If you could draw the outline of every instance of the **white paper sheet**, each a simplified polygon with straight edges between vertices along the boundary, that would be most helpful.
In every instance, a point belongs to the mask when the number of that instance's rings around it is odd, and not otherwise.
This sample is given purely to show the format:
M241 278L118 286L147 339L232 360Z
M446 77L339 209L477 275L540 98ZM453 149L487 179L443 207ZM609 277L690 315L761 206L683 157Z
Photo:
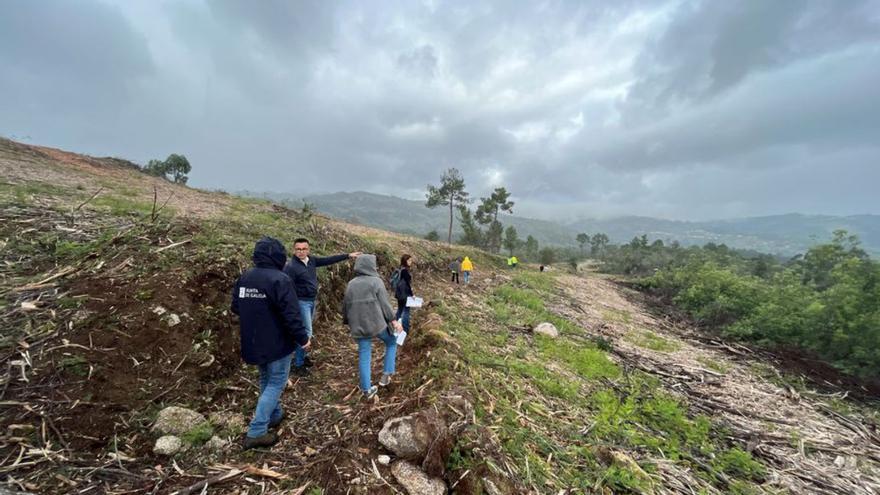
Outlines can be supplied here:
M404 330L395 335L397 336L396 337L397 345L402 346L406 338L407 334Z
M414 308L418 308L422 307L423 301L423 299L419 297L409 296L407 299L406 303L406 307Z

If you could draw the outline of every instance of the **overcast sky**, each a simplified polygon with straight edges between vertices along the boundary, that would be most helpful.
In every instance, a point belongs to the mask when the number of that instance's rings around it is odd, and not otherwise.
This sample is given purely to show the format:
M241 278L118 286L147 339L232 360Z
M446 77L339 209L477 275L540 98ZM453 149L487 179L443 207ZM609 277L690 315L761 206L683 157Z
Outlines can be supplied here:
M209 189L314 192L363 190L418 199L448 166L460 168L474 197L502 184L513 194L516 214L543 218L634 214L681 219L705 219L795 212L837 214L880 213L880 1L835 0L671 1L412 1L390 2L196 1L0 0L0 136L92 154L119 156L141 162L181 152L193 163L190 185Z

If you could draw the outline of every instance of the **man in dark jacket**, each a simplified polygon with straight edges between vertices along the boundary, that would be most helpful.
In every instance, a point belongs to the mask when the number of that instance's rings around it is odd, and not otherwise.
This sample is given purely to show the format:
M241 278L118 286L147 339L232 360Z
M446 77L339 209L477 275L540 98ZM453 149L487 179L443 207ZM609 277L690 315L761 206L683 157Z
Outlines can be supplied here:
M312 323L314 315L318 290L317 268L334 264L349 259L356 259L362 253L356 252L325 257L311 257L309 242L306 238L299 238L294 241L294 254L284 268L284 272L288 275L293 282L298 300L302 320L310 338L313 334L313 328ZM308 368L312 366L312 362L309 358L305 349L297 346L294 355L294 374L301 376L308 376Z
M280 404L280 398L288 379L292 353L295 346L309 349L310 339L301 319L298 302L290 278L281 271L287 258L282 242L270 237L264 237L256 243L253 254L254 267L243 274L234 286L231 311L240 316L241 356L246 363L258 366L260 374L260 393L255 412L244 441L244 449L273 445L278 439L277 434L268 430L279 425L284 417Z

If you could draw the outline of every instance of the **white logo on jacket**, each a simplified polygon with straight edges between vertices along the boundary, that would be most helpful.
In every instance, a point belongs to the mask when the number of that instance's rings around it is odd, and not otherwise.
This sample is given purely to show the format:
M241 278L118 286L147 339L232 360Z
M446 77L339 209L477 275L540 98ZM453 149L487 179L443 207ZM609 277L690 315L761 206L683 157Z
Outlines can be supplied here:
M263 292L258 289L254 288L240 287L239 292L239 298L257 298L262 299L267 297Z

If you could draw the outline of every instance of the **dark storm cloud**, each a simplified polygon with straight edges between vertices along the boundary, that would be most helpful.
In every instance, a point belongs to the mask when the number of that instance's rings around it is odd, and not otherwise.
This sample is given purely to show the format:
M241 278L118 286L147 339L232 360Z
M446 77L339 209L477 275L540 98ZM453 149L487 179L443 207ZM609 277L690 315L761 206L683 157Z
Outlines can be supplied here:
M875 2L855 0L844 3L828 0L779 0L770 2L753 1L741 2L684 2L675 12L675 17L665 31L640 54L635 70L638 77L626 100L633 104L633 118L638 119L638 114L655 116L650 110L710 97L739 83L752 73L766 71L865 42L876 45L878 36L877 6Z
M880 205L865 183L880 182L880 121L880 6L871 1L763 1L499 2L222 2L7 2L0 5L0 134L32 137L32 141L92 153L126 156L141 161L181 151L193 161L192 185L213 188L312 192L362 189L421 198L426 182L436 182L444 168L461 168L475 197L501 184L514 192L519 214L552 216L643 214L690 218L786 212L880 213Z
M53 140L75 147L78 139L87 139L103 125L113 126L120 107L139 92L139 83L152 74L155 69L143 35L133 30L131 25L117 8L95 1L74 2L51 1L47 2L4 2L0 7L0 104L2 116L2 131L11 134L40 136L51 135Z

